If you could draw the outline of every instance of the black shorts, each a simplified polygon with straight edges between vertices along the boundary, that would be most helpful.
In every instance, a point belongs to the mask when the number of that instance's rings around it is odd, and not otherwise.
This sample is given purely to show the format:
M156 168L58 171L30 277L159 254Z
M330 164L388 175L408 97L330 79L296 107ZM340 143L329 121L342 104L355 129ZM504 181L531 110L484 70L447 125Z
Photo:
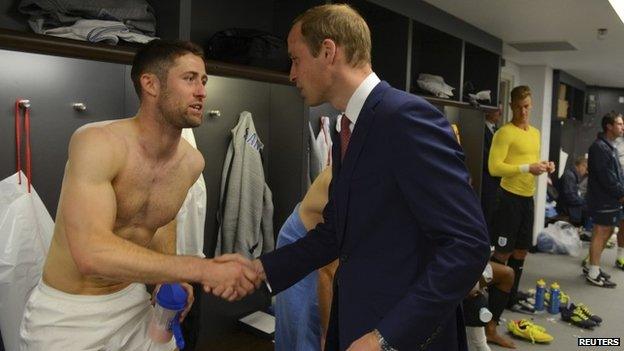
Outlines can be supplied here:
M534 213L534 206L533 197L520 196L502 189L500 190L498 198L497 205L492 222L492 233L490 233L496 251L503 253L509 253L516 249L528 249L532 246Z
M591 213L591 217L594 224L605 226L618 226L620 221L622 218L622 210L614 210L610 211L594 211Z
M479 295L473 298L467 296L463 301L463 306L464 322L466 326L475 327L484 327L487 323L480 320L480 310L484 307L488 307L488 302L487 298L483 295Z

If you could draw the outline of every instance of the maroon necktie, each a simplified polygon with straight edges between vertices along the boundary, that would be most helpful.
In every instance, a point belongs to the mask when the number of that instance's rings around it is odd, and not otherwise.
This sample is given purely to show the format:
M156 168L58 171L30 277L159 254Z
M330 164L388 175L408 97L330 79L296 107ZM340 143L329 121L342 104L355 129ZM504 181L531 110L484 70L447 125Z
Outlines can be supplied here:
M348 118L343 113L341 120L340 140L341 144L341 161L344 159L348 146L351 135L351 131L349 127L350 126L350 122Z

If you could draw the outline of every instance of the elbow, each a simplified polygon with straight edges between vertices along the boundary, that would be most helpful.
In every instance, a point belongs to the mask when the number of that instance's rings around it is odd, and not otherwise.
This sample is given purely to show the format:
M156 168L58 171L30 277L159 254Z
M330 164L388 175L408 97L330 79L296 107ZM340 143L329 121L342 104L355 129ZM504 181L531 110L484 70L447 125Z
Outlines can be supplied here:
M95 257L86 253L83 253L75 255L77 254L72 255L76 264L76 267L82 276L89 276L100 275L100 271L99 268L103 266L97 263Z
M73 255L74 261L76 265L77 269L81 275L85 276L98 275L97 267L101 265L96 264L94 257L89 257L89 255L82 253L84 254Z
M98 263L98 256L93 252L87 248L83 247L77 247L70 244L70 249L71 255L75 264L76 268L80 274L84 276L88 276L99 275L101 268L103 265Z
M78 272L84 276L89 276L98 275L104 265L100 264L102 256L100 253L101 250L96 249L102 244L97 239L97 237L92 237L86 241L85 231L71 228L66 228L65 232L67 240L68 250Z

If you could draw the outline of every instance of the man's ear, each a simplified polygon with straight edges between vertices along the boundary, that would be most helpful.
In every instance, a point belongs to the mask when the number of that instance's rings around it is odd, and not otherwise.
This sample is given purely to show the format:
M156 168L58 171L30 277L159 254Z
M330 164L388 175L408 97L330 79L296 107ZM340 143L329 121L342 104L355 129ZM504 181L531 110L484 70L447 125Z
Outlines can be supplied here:
M160 82L158 78L155 74L151 73L145 73L140 76L140 81L143 93L153 97L157 96L160 92L161 87Z
M324 56L322 58L331 63L335 61L338 49L335 42L333 40L329 39L324 39L321 45L321 50L320 55Z

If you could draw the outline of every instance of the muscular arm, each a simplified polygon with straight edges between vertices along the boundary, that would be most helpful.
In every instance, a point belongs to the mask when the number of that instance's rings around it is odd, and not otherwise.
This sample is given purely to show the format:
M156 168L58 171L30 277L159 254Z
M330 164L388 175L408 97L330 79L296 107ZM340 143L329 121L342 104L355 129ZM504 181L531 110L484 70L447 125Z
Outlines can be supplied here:
M116 196L112 183L125 161L125 153L123 141L118 140L107 131L99 128L88 128L75 133L70 143L68 160L60 205L64 230L70 252L80 273L87 276L97 276L119 281L151 283L158 283L180 281L199 282L210 289L223 285L225 281L230 280L229 286L235 284L231 280L238 280L242 285L243 274L247 272L249 281L254 279L253 272L238 264L217 262L186 256L167 255L151 250L120 237L113 232L117 210Z
M72 138L69 149L69 157L63 187L63 197L60 204L63 215L64 228L70 251L81 274L100 276L121 281L135 281L147 283L159 283L169 281L201 281L201 261L188 258L169 256L150 250L120 237L113 233L116 215L116 196L112 183L124 161L123 146L114 145L116 140L107 131L96 128L90 128L77 132Z

